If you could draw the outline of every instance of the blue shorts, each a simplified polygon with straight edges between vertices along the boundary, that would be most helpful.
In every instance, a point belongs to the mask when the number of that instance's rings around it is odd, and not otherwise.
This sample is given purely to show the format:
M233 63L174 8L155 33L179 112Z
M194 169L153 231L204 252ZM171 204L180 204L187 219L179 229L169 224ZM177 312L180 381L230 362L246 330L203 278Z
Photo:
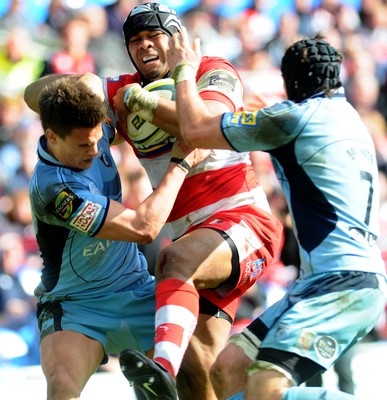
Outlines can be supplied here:
M261 331L257 332L254 328L260 325L253 322L249 328L262 341L257 359L265 360L263 349L277 350L297 355L310 360L319 365L324 369L328 369L346 350L359 341L373 328L384 310L386 299L385 295L386 285L385 277L375 274L360 272L347 272L332 272L309 277L295 282L288 291L284 297L259 316Z
M95 297L85 297L81 299L59 299L38 304L38 323L42 338L51 333L62 330L70 330L78 332L98 341L102 344L105 354L117 354L126 349L135 349L144 352L154 347L155 321L155 278L147 274L144 279L119 292L99 295ZM106 356L103 363L108 361Z

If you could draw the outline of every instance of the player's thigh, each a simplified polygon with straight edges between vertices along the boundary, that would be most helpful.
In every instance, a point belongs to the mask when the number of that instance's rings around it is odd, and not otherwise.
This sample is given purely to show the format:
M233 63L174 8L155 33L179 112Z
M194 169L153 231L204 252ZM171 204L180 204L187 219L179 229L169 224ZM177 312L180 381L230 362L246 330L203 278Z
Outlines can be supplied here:
M81 388L85 385L87 381L96 370L100 364L104 356L103 347L99 342L75 331L64 330L55 332L44 337L40 345L41 361L42 368L47 380L56 379L69 379Z
M158 259L156 275L158 279L165 279L170 276L180 279L185 279L189 278L193 280L197 289L212 288L216 287L222 282L228 278L231 272L232 268L231 262L232 258L232 252L230 246L220 233L214 230L205 228L201 228L187 234L162 249Z

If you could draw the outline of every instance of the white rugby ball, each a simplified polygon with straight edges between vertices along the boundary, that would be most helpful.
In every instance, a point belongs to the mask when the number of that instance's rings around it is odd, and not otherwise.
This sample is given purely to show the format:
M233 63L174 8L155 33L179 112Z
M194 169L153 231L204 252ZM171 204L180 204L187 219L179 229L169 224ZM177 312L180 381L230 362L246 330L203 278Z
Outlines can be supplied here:
M149 153L168 145L176 140L176 138L170 135L156 126L142 118L136 113L129 113L127 117L127 129L129 138L137 149L142 153ZM171 100L175 100L175 91L174 80L170 78L167 78L151 82L143 88L163 98Z

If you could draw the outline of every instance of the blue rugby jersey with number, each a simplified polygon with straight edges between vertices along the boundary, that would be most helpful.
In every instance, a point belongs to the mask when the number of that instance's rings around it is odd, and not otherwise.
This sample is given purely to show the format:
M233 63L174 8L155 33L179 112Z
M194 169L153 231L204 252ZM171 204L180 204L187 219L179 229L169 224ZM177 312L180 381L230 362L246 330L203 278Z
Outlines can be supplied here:
M117 169L109 148L109 143L113 140L114 130L106 124L103 136L98 144L99 151L90 168L83 170L75 170L62 165L46 151L46 138L41 136L38 146L39 159L30 182L30 195L33 217L33 221L39 247L43 261L43 266L41 282L34 292L40 301L45 301L68 296L76 298L120 290L148 275L145 258L139 252L136 244L130 242L106 240L94 237L103 225L108 211L110 199L121 202L121 184Z
M354 108L347 102L343 90L339 90L332 98L319 94L300 103L286 101L253 113L249 112L226 113L222 118L222 131L226 139L235 150L242 151L262 150L270 153L277 176L282 187L290 209L293 225L300 247L302 276L340 270L364 271L385 274L385 268L378 248L375 244L379 229L379 183L374 144L371 137Z

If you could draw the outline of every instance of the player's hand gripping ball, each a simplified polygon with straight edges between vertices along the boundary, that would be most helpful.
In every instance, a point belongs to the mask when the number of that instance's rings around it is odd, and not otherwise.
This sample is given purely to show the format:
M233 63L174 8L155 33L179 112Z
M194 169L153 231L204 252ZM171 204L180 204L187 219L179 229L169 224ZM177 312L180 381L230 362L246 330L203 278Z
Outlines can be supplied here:
M166 132L144 119L136 113L129 113L127 117L127 130L129 139L133 142L133 145L142 153L148 154L149 153L153 153L163 147L170 146L176 139L175 137L171 136ZM151 82L143 88L163 98L171 100L175 100L175 91L174 80L170 78L167 78Z

